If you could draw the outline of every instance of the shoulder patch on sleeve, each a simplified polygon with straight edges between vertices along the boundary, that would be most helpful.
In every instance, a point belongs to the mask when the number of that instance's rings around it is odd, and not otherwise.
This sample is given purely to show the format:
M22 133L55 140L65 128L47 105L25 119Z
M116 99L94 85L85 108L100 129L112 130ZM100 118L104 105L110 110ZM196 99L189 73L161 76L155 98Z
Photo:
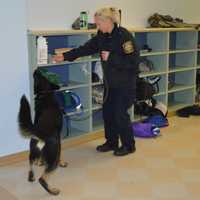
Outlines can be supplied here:
M132 42L130 41L128 41L124 43L123 43L122 47L123 45L123 50L125 54L129 54L134 52L134 47Z

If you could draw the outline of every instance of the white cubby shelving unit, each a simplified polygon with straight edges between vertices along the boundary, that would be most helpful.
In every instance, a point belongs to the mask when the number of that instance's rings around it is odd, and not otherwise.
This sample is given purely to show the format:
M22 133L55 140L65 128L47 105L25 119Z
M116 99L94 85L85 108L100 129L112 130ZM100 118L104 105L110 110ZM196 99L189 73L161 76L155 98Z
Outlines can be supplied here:
M135 38L137 46L141 49L144 45L148 45L153 50L149 52L141 52L141 56L145 57L152 61L154 65L154 70L147 73L141 73L139 77L151 77L157 75L161 76L161 80L159 82L159 92L155 94L155 98L168 106L169 111L174 111L185 106L195 104L196 88L196 75L200 68L200 34L199 30L188 28L154 28L134 29L130 28L129 30ZM92 92L93 88L102 84L99 82L92 83L92 72L95 62L100 62L99 56L91 56L80 58L72 62L52 63L49 60L49 63L45 65L37 65L37 49L36 42L38 36L43 36L47 38L48 44L48 54L53 55L56 48L63 48L67 47L74 48L83 44L94 35L96 34L96 30L87 30L81 31L67 30L56 30L38 31L30 30L28 33L29 59L30 73L31 103L32 109L34 105L33 84L32 74L36 68L45 68L54 73L58 73L62 83L62 86L60 90L69 90L73 91L79 95L84 108L82 113L79 116L81 120L74 120L73 116L78 113L69 113L64 117L68 120L64 120L63 137L65 138L77 136L104 130L103 129L102 110L100 105L92 103ZM138 116L134 115L134 106L129 111L132 121L138 120Z

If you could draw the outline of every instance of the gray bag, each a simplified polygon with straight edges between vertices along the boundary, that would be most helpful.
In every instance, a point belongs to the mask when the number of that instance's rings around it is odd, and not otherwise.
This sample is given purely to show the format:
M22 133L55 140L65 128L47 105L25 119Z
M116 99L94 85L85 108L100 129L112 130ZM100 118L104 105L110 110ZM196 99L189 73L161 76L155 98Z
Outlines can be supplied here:
M186 23L182 20L184 19L176 18L174 18L169 15L162 15L158 13L154 13L153 15L148 18L148 22L151 28L152 27L169 28L185 28L189 27L190 28L194 28L198 29L200 26L200 24L192 24Z

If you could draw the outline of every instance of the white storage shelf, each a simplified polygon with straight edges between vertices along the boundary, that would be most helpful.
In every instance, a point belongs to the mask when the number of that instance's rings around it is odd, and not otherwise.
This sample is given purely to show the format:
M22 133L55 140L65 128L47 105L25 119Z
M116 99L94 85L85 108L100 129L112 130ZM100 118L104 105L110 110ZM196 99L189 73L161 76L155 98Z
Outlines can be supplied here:
M79 58L73 61L73 64L77 64L79 63L81 64L86 62L99 61L99 58L95 58L90 56L84 56L86 57ZM47 64L41 64L37 66L40 67L48 67L53 66L62 67L64 65L68 64L72 64L72 62L66 61L58 63L60 64L56 63L52 63L51 58L50 56L49 63Z
M75 48L85 43L91 37L96 34L96 30L82 31L73 31L60 30L56 31L29 31L28 36L30 73L31 95L31 107L34 108L33 81L32 75L35 69L38 68L44 68L59 75L61 80L61 87L59 91L70 90L76 93L80 96L83 107L83 111L79 112L71 112L66 114L64 118L63 135L64 138L77 136L98 131L103 129L102 110L102 106L93 102L92 99L92 91L94 87L102 85L102 82L92 82L92 76L93 64L100 61L98 55L89 56L77 59L72 62L52 63L52 55L56 48ZM145 78L160 75L161 79L159 82L159 92L153 96L155 99L162 102L168 106L170 112L188 105L195 103L196 89L196 70L200 69L200 44L200 31L193 29L149 29L129 29L135 37L136 43L140 50L147 44L151 51L141 51L141 56L145 57L153 62L154 67L153 71L139 74L140 76ZM48 47L49 59L48 64L42 65L37 65L36 43L37 37L41 35L46 37L48 42ZM128 110L132 121L143 119L146 116L138 116L134 114L134 106Z

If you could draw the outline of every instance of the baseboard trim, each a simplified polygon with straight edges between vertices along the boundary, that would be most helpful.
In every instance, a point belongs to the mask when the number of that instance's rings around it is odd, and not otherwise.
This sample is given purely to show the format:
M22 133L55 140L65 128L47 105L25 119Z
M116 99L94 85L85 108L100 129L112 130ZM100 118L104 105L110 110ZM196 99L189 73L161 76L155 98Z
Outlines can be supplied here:
M0 158L0 167L8 165L15 164L15 163L23 161L28 159L28 151L24 151L22 152L21 152L14 154L9 155L1 157Z
M73 147L81 144L86 143L90 141L98 139L103 137L103 130L101 131L90 133L80 136L72 138L70 138L63 140L62 145L62 149L65 150L65 149ZM27 160L28 160L29 151L24 151L22 152L21 152L14 154L1 157L0 158L0 167L8 165L17 164L15 163L21 162Z
M90 142L90 141L98 139L103 137L104 131L102 130L103 131L99 131L86 134L76 137L72 138L69 138L65 140L63 140L62 144L62 148L63 150L69 148L85 143Z

